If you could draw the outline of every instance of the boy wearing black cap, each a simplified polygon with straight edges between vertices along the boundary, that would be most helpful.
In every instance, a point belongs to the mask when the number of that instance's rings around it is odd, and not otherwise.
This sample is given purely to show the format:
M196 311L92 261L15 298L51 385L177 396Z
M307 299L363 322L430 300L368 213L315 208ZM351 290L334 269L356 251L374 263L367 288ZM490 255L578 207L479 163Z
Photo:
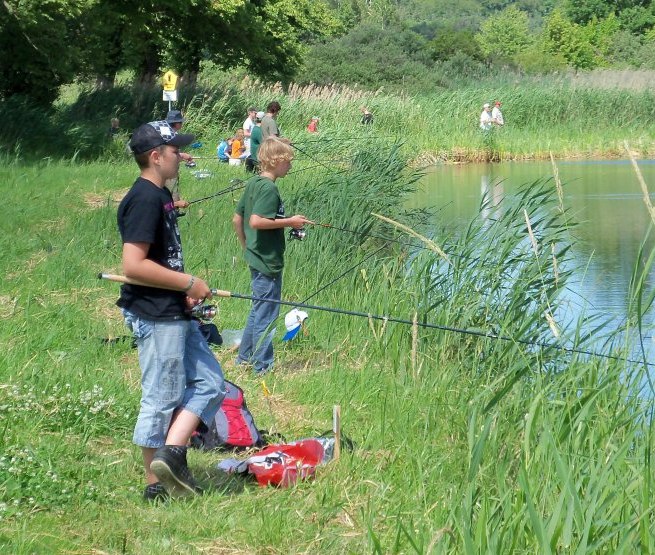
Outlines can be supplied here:
M130 141L130 146L140 170L140 176L119 205L117 220L123 243L122 263L124 275L140 284L123 284L117 305L121 308L127 324L136 338L142 375L142 394L140 410L132 440L142 448L147 484L143 498L151 500L197 494L198 490L186 463L186 444L201 420L209 425L225 394L222 370L199 330L197 321L191 319L188 310L212 294L204 280L185 273L176 213L171 194L164 186L166 180L177 177L180 160L179 147L192 143L195 136L177 134L166 121L146 123L135 130Z

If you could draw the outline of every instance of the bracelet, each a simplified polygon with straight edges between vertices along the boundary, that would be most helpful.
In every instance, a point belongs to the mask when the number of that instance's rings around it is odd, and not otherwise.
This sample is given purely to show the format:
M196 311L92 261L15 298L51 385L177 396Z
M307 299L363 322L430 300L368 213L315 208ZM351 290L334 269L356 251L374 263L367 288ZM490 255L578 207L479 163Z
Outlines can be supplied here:
M195 282L195 276L192 275L187 286L181 291L186 292L188 292L193 286Z

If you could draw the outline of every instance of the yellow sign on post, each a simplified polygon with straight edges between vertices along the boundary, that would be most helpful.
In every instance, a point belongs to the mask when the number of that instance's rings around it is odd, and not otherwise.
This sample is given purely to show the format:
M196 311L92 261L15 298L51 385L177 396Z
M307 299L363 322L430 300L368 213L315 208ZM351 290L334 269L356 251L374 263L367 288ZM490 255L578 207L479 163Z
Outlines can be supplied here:
M163 91L172 91L176 90L177 86L178 76L174 72L169 70L163 76L162 83L163 81Z

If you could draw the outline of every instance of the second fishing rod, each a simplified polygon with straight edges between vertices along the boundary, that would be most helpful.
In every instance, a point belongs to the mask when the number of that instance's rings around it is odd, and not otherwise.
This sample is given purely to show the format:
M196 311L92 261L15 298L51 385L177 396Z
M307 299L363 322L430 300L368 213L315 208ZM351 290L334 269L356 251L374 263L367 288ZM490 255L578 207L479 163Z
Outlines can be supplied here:
M393 316L375 314L368 312L350 310L284 300L265 298L212 288L211 295L222 298L234 298L276 304L309 310L314 310L349 316L366 318L372 320L394 323L467 335L545 349L559 351L569 354L578 354L600 358L621 361L633 364L642 364L648 367L654 367L655 363L587 350L541 341L522 339L494 333L471 329L467 329L401 318ZM137 285L148 285L118 274L100 273L97 277L104 280Z

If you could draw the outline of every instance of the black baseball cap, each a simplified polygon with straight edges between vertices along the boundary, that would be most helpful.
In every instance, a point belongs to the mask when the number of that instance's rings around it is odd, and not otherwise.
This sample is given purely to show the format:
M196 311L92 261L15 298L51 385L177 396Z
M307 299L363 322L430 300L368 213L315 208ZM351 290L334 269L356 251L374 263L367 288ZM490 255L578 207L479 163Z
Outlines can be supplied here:
M172 110L170 111L169 111L166 117L166 121L169 123L181 123L185 122L185 118L183 116L181 111L179 110Z
M141 154L160 146L165 145L169 145L181 147L191 144L196 140L194 134L180 134L175 132L167 121L156 121L144 124L134 130L129 144L131 151L135 154Z

